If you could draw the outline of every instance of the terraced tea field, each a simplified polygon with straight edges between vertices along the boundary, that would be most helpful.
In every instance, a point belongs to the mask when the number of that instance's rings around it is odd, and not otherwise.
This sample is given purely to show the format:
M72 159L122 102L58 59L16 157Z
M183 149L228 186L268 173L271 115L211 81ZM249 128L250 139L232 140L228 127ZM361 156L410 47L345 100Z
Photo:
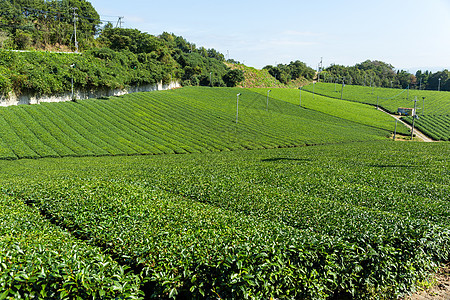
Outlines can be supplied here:
M305 145L383 139L393 131L393 126L374 128L315 111L307 111L299 109L295 105L276 99L270 102L274 107L266 111L266 97L254 92L240 89L224 88L185 88L177 90L134 94L103 100L85 100L77 102L54 103L0 108L0 158L6 159L52 157L187 153L301 146ZM238 121L236 124L237 96L240 92Z
M342 99L352 101L369 104L374 106L378 105L391 113L397 113L398 107L405 107L414 108L414 99L417 98L417 114L419 117L418 128L423 130L430 137L436 140L448 141L450 137L450 123L447 121L450 114L450 92L440 91L414 90L406 90L370 87L347 85L342 89L342 84L324 83L315 83L317 84L305 86L303 89L309 92L314 92L316 94L338 99L341 99L341 90L342 92ZM405 121L412 125L412 118L404 118ZM419 120L423 117L424 121Z
M269 93L270 103L271 107L273 105L272 98L285 101L306 109L317 111L343 119L351 121L376 128L384 129L388 131L394 131L395 125L395 120L387 115L373 108L373 106L360 103L351 102L318 95L314 95L308 92L301 92L297 89L280 89L271 88ZM398 124L397 132L406 135L410 132L404 125ZM251 90L266 96L269 90L268 88L256 88Z
M267 89L185 88L171 91L143 93L107 99L0 108L0 210L0 299L270 299L395 299L431 282L430 274L450 261L449 143L398 143L387 139L391 134L392 121L376 110L365 105L305 94L301 108L296 102L299 90L273 89L267 99Z
M117 298L140 299L176 297L180 298L327 299L351 296L355 299L393 299L411 290L439 266L450 259L449 148L447 143L398 143L378 141L371 142L291 148L179 155L54 158L36 160L0 161L1 207L4 213L0 215L0 287L3 298L32 298L39 295L44 298Z

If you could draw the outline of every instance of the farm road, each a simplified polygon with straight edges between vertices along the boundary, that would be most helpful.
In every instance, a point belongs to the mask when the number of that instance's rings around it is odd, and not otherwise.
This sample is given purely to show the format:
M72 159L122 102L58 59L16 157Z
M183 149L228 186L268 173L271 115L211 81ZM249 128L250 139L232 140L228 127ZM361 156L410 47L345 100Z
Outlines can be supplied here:
M434 140L433 140L421 132L416 128L414 128L414 134L423 141L426 142L434 142ZM405 122L400 119L402 117L400 116L391 114L388 112L378 107L378 110L390 115L392 117L396 119L400 122L404 124L405 126L411 130L412 128L412 126ZM449 297L448 299L450 299Z
M410 296L405 297L404 300L450 300L450 267L448 266L440 270L436 277L437 283L434 287L429 290L419 292Z

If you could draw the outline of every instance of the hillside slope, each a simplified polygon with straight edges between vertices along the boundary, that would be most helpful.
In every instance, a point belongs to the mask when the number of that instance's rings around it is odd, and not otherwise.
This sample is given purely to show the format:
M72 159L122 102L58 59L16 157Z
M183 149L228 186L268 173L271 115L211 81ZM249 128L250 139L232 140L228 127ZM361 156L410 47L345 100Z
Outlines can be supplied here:
M418 118L415 121L415 126L424 133L435 140L439 140L446 141L450 140L450 93L445 91L414 90L385 88L375 88L351 85L345 85L345 86L328 83L320 83L318 84L305 86L302 90L332 98L341 99L341 91L343 100L345 100L368 104L374 106L378 106L393 114L397 113L397 109L401 107L414 108L414 99L418 99L416 105ZM402 119L412 125L412 117L407 117Z
M262 69L258 69L251 67L246 66L242 64L237 64L225 63L230 69L234 69L243 70L245 79L239 86L241 87L248 88L263 88L268 87L289 88L294 88L308 84L311 82L303 78L299 78L295 80L291 81L287 85L282 83L269 74L268 70Z
M342 101L338 99L316 95L306 92L301 92L297 89L284 89L272 88L269 93L270 97L285 101L301 107L321 112L333 116L358 123L390 131L394 131L395 124L395 120L381 111L378 111L371 106L365 104L346 101ZM397 129L397 133L406 135L410 133L407 128L402 124L398 124ZM267 88L255 88L251 90L267 96L269 89Z
M75 156L133 155L142 154L185 153L248 149L271 148L383 139L391 133L389 131L362 125L314 111L300 109L294 105L280 100L272 99L267 109L266 96L246 90L235 88L185 88L176 90L135 94L111 98L107 100L85 100L77 102L51 103L37 105L0 108L0 157L6 159ZM240 93L238 117L236 113L237 94Z

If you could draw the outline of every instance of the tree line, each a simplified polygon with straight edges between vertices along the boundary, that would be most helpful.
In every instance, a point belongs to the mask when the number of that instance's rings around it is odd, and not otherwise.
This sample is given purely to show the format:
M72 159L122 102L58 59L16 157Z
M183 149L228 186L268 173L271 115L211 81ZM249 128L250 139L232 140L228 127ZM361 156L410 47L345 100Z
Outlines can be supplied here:
M102 27L100 18L94 7L86 0L7 0L0 2L0 92L4 97L12 93L52 94L68 91L73 77L75 87L88 90L99 88L124 88L135 85L152 84L159 82L167 83L172 80L178 80L184 85L223 86L235 86L245 78L241 70L232 70L225 65L225 56L214 49L207 49L188 42L182 37L165 32L158 37L135 29L115 28L109 23ZM14 53L7 50L55 50L67 52L75 50L74 30L75 26L79 50L83 55L61 55L46 53Z
M298 60L286 64L277 64L276 66L268 65L263 68L269 72L269 74L282 83L285 84L302 77L312 81L315 75L315 70L308 66L304 63Z
M357 85L383 87L390 88L438 90L450 91L450 75L448 70L439 71L434 73L429 71L417 71L414 75L404 70L397 70L391 65L387 63L375 60L367 60L354 66L332 65L326 68L318 74L318 81L334 82Z

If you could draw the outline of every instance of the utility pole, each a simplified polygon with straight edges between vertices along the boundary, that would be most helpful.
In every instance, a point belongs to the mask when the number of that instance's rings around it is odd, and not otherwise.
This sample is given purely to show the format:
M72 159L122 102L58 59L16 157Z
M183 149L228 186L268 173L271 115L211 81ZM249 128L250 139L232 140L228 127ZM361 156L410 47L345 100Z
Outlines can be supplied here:
M124 17L122 16L123 17L118 17L118 20L116 24L116 29L117 27L122 28L123 21L122 21Z
M320 74L322 70L323 66L323 57L321 57L321 60L319 64L318 65L318 82L320 82Z
M421 97L423 98L423 102L421 103L423 103L422 112L422 117L424 114L424 105L425 97Z
M341 95L341 100L343 100L343 90L345 83L344 82L344 78L342 82Z
M238 111L239 97L241 94L242 93L238 93L237 96L237 104L236 119L236 125L238 122Z
M313 81L313 100L315 96L315 84Z
M439 81L438 88L438 93L440 91L440 87L441 79L440 77L438 80Z
M398 119L396 119L395 122L395 127L394 132L393 139L395 142L396 135L397 125Z
M300 93L300 101L299 105L301 108L301 95L302 87L299 87Z
M414 125L416 117L416 105L418 100L417 99L417 95L414 100L414 106L413 117L412 115L413 119L412 125L411 136L411 140L413 139Z
M76 10L78 10L78 8L76 7L72 7L74 8L70 8L73 10L73 14L74 30L74 36L75 50L76 54L78 51L78 43L77 38L76 23L78 20Z
M70 73L72 73L71 84L71 100L73 101L75 100L74 91L74 80L73 69L75 66L75 64L71 64L70 67L72 68L72 72Z

